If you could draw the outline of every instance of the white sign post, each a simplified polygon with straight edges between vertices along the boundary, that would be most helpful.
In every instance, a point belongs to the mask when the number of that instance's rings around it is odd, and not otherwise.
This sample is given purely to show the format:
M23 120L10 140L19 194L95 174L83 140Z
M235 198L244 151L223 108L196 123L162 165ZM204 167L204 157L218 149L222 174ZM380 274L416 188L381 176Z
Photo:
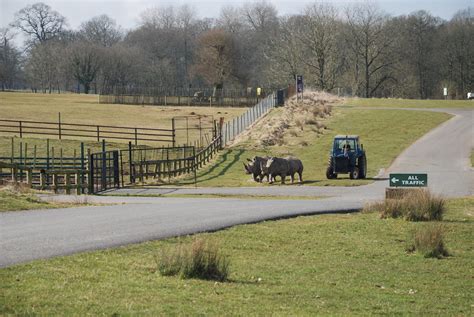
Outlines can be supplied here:
M445 98L446 99L447 99L448 93L448 88L446 87L445 86L443 90L443 94Z

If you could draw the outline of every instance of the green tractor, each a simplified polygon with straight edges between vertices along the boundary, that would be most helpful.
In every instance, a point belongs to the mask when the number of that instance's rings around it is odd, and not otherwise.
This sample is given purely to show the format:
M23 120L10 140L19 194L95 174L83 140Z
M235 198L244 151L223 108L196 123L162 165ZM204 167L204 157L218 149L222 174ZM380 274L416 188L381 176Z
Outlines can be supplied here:
M337 135L334 139L326 173L327 179L336 179L338 174L345 174L349 173L350 179L362 179L366 178L367 168L367 163L366 154L362 144L359 143L359 136L355 135Z

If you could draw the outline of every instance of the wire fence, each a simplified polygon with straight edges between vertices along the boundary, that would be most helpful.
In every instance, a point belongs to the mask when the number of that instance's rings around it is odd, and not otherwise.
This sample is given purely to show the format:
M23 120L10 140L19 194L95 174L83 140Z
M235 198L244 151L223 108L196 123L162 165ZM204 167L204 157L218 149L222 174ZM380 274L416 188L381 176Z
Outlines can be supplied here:
M275 93L272 93L253 107L250 108L244 113L240 116L233 119L223 124L221 132L223 141L221 142L225 145L232 141L247 128L264 115L276 105Z
M200 106L247 107L252 106L258 103L268 95L272 90L270 89L260 89L258 93L256 89L223 89L215 90L211 88L186 88L164 89L149 87L126 87L124 88L116 88L111 91L105 91L99 95L99 103L118 104L123 104L177 106Z

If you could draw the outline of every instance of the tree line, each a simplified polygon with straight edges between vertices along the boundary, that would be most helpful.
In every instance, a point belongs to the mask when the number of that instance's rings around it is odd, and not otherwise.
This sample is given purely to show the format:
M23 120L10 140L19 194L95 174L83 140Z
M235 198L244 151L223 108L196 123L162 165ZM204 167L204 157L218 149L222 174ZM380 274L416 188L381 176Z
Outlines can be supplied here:
M122 89L169 89L197 87L232 88L240 89L250 87L284 87L294 82L296 74L303 74L307 86L326 91L363 97L443 98L443 88L447 87L451 98L465 98L466 93L473 90L474 74L474 12L471 7L458 11L448 22L425 11L419 11L406 15L390 16L371 3L359 3L343 9L330 4L317 2L310 4L299 14L281 16L273 4L263 1L223 7L218 18L198 18L192 8L188 5L151 8L140 15L138 27L130 30L121 29L113 19L104 14L83 22L77 30L67 28L67 21L60 13L43 3L29 5L17 12L9 26L0 30L0 80L2 89L29 89L46 92L74 91L88 93L112 93ZM14 46L14 36L22 32L27 38L23 48Z

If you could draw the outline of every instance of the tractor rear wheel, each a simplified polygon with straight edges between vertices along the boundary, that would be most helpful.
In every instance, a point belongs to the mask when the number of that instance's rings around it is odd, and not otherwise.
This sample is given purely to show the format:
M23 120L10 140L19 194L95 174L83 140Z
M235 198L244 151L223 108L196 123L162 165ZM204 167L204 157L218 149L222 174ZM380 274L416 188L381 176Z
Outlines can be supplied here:
M359 158L359 165L358 163L359 171L359 177L360 179L364 179L366 178L367 168L367 162L365 154L363 156Z
M332 160L333 159L329 158L328 166L326 171L326 175L327 179L333 179L337 178L337 174L334 173L334 169L333 167Z
M358 179L359 177L359 169L358 167L354 167L354 169L350 172L349 177L350 175L350 179Z

